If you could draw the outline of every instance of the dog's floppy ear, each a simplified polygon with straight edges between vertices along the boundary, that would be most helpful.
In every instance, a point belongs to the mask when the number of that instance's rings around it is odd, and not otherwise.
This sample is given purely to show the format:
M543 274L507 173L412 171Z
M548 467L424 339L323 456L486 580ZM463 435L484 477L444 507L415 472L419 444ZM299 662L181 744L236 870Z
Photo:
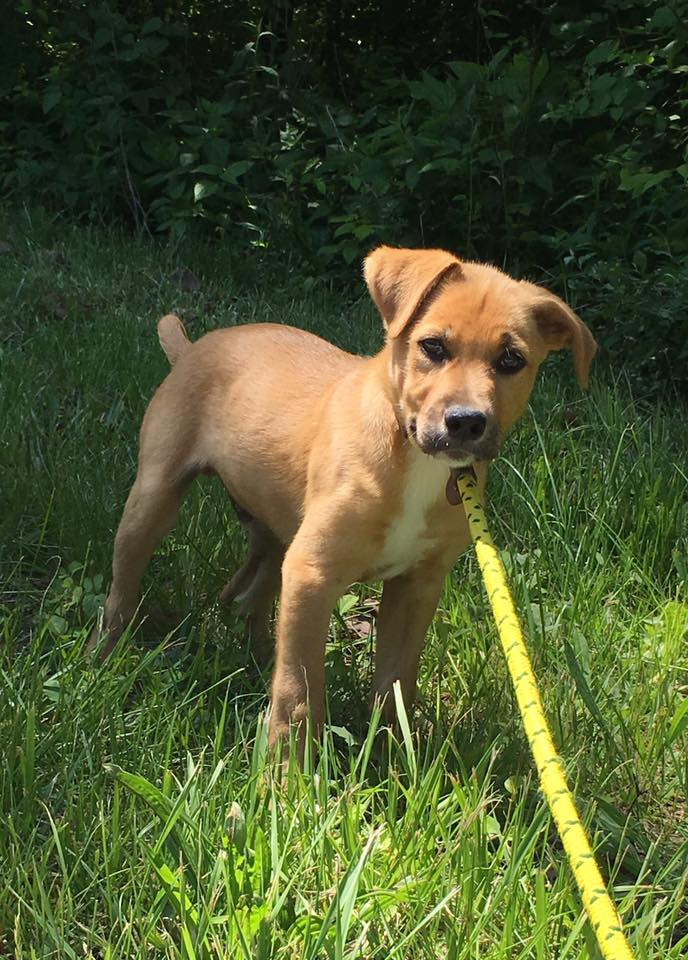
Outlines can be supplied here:
M382 316L390 338L398 337L418 315L430 296L447 277L462 277L460 262L456 256L444 250L434 249L429 250L396 248L381 246L372 252L366 259L364 265L364 276L371 296Z
M552 294L547 294L534 302L533 311L539 331L548 350L558 350L568 346L572 351L574 366L577 378L582 388L587 388L590 366L597 350L597 344L590 331L580 318L559 298Z

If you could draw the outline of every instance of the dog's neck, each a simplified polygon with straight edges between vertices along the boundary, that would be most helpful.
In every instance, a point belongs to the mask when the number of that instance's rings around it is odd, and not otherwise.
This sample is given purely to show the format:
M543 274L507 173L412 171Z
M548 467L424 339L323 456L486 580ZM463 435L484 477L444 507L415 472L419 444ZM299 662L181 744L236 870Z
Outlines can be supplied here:
M399 403L399 385L395 374L392 344L388 341L377 355L369 358L369 375L374 378L381 389L381 394L392 413L398 427L399 438L403 442L408 441L409 435Z

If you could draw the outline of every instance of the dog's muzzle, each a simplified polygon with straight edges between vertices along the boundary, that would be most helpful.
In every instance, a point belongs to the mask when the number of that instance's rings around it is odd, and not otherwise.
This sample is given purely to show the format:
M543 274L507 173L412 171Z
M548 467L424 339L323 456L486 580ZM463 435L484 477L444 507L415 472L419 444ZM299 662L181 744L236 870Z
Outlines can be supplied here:
M499 427L482 412L459 407L451 407L445 413L443 429L426 429L419 433L416 420L411 420L409 427L409 434L425 454L446 459L452 466L461 467L470 466L475 460L492 460L497 456L500 443Z

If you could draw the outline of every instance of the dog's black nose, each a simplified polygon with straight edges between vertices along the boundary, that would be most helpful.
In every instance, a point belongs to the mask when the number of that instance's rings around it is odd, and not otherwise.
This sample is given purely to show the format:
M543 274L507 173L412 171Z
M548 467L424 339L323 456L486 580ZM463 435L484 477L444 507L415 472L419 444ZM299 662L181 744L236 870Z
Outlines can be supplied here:
M451 437L460 442L470 442L479 440L485 432L487 421L486 415L480 411L457 406L445 410L444 419L447 430Z

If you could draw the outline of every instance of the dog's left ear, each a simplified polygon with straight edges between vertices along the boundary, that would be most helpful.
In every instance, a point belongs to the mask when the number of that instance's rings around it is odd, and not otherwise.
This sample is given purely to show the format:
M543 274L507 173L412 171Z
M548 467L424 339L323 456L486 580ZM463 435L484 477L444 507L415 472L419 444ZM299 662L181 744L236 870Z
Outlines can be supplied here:
M390 338L398 337L419 315L429 298L444 280L450 277L460 279L462 275L460 262L456 256L444 250L434 249L429 250L396 248L382 246L373 251L364 261L364 276L371 296L382 316Z
M590 331L580 318L572 311L564 301L552 294L547 294L547 296L536 301L533 307L533 312L539 331L548 350L558 350L568 346L572 351L574 367L578 381L583 389L587 389L590 367L597 350L597 344Z

